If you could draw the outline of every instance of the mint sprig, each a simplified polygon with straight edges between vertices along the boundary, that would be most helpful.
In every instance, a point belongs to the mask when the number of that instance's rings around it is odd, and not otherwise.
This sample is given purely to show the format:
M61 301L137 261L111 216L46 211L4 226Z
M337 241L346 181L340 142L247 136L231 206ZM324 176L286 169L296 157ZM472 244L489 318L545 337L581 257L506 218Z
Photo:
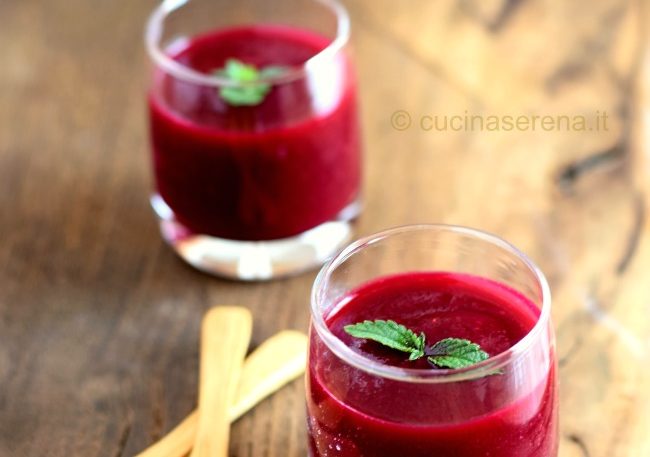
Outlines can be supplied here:
M246 64L236 59L228 59L225 64L224 68L215 71L215 75L229 80L239 85L222 87L218 91L222 99L228 104L232 106L255 106L261 104L271 90L271 84L260 81L262 80L281 76L288 70L287 67L277 66L270 66L259 69L253 65Z
M345 326L344 331L353 337L367 339L377 342L383 345L399 351L409 353L409 361L414 361L426 356L429 363L436 367L456 369L467 367L488 359L489 355L477 344L465 339L453 338L445 338L427 348L424 333L419 335L406 327L391 320L379 320L371 321L367 320L360 323Z
M425 336L422 332L419 336L404 326L397 323L391 320L380 320L372 321L366 320L366 321L352 325L345 326L344 329L347 333L357 338L369 339L380 343L393 349L409 353L409 360L417 360L425 355Z
M447 338L437 342L426 351L427 360L431 363L439 367L455 369L467 367L485 360L490 357L487 353L481 349L479 345L465 339Z

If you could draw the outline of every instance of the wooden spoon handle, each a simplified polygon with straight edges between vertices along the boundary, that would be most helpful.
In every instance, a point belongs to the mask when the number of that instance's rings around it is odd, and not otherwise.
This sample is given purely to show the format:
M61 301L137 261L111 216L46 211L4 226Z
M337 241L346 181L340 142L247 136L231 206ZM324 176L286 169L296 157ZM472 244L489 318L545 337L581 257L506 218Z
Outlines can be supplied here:
M207 312L202 324L200 370L199 403L199 417L197 433L191 457L228 457L230 421L228 417L228 410L235 396L242 366L250 340L252 328L252 315L247 309L239 307L216 307Z
M229 416L232 423L263 399L274 392L287 383L295 379L304 373L305 368L308 342L306 335L296 331L286 330L278 333L261 344L244 362L235 402L229 409ZM190 452L196 436L199 415L196 409L162 439L139 454L135 457L183 457Z

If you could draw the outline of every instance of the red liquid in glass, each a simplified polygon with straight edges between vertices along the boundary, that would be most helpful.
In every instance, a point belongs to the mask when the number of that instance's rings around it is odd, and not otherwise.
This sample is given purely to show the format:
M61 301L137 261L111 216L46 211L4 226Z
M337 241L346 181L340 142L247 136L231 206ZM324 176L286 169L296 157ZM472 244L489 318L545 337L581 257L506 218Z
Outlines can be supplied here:
M356 200L360 183L360 149L354 76L347 56L342 51L334 57L328 57L303 77L292 82L275 85L262 103L252 107L230 107L219 95L218 88L203 86L181 80L159 70L155 74L149 101L154 170L157 191L174 213L178 221L194 233L239 240L265 240L289 237L336 218L341 211ZM168 51L173 59L200 72L208 74L223 67L227 59L235 58L259 68L272 65L298 66L328 46L329 40L311 32L280 26L257 25L215 31L172 46Z
M551 347L550 359L536 367L537 373L522 372L513 377L513 367L507 367L503 374L483 377L477 380L432 385L400 382L372 376L343 362L328 349L312 330L307 389L310 443L310 454L315 457L335 456L354 457L551 457L557 456L557 397L555 385L555 357ZM374 342L352 338L343 331L343 326L369 319L392 319L416 331L426 333L428 345L447 337L471 339L492 355L505 351L522 339L536 323L540 311L522 295L498 283L471 276L443 273L411 273L382 278L364 285L347 296L342 306L325 320L334 334L355 351L383 364L409 368L431 369L425 359L408 363L404 354L386 348ZM518 390L522 395L513 395L514 379L531 387Z

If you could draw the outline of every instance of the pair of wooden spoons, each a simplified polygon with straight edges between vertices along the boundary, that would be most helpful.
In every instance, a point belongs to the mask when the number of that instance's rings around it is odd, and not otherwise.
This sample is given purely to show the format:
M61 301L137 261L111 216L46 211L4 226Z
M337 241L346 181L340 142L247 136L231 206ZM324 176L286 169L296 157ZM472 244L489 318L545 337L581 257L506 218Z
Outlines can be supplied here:
M184 457L191 451L190 457L226 457L228 453L230 423L237 419L263 399L303 373L306 365L307 338L304 334L294 331L283 331L268 339L244 360L250 340L252 328L252 317L247 309L239 307L216 307L207 312L202 325L200 372L199 407L166 436L135 457Z

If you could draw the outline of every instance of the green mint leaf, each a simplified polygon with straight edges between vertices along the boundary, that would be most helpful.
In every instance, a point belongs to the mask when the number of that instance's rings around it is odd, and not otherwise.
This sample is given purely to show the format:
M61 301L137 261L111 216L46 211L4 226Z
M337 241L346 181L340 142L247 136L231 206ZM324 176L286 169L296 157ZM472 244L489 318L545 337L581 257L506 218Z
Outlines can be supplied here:
M232 106L256 106L263 102L269 90L265 87L258 86L236 87L225 87L220 89L220 95L226 103Z
M242 82L253 82L259 79L259 72L255 66L246 64L236 59L227 59L224 71L225 75L233 81Z
M222 99L228 104L232 106L256 106L263 102L271 89L271 84L257 81L281 76L287 71L287 67L275 66L269 66L259 70L253 65L246 64L236 59L228 59L225 64L225 67L216 71L216 75L227 79L236 83L241 83L241 85L220 88L219 93Z
M473 365L489 358L489 355L481 349L479 345L465 339L447 338L438 342L426 350L427 360L434 365L441 368L445 368L458 369Z
M366 320L366 321L344 327L345 332L354 337L372 340L382 344L393 349L408 353L410 361L417 360L425 355L425 336L422 332L419 336L411 330L391 320L378 320L372 321Z

